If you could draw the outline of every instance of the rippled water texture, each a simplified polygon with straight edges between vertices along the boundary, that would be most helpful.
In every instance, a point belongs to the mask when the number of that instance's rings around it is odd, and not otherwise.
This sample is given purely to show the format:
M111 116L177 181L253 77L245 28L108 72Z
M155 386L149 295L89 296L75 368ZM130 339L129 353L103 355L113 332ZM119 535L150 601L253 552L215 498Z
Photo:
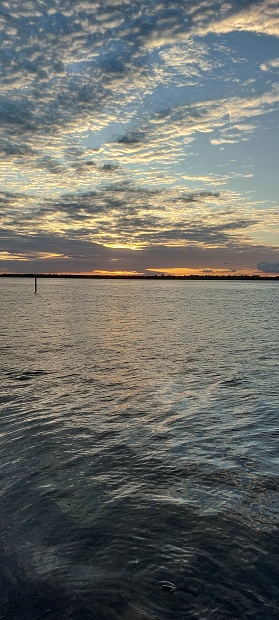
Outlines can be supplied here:
M278 512L279 508L278 395L278 318L279 282L195 282L171 281L39 280L37 296L31 279L1 279L1 503L0 522L1 544L0 619L99 620L275 619L279 617L279 559Z

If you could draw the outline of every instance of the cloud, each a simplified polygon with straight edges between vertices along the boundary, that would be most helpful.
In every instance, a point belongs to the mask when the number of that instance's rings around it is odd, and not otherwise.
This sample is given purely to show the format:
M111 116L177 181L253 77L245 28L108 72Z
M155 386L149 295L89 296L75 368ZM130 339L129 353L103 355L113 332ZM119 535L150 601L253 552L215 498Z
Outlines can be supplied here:
M277 262L262 262L258 263L257 267L259 270L260 271L264 273L278 273L279 275L279 261Z
M198 78L207 72L211 72L215 69L223 66L224 62L222 58L222 54L218 54L217 48L193 39L189 39L186 43L182 42L177 45L171 44L159 52L159 58L163 61L163 65L159 63L155 71L155 75L158 81L164 81L164 83L171 83L180 86L184 85L188 83L193 84L193 78Z
M262 2L252 1L248 2L244 2L242 7L239 5L235 7L232 5L227 5L228 9L221 18L214 19L204 26L201 23L198 27L200 35L206 32L214 32L220 34L236 31L245 32L253 32L258 34L262 34L274 36L279 36L279 20L278 22L279 12L278 3L273 0L265 0Z
M15 0L4 7L2 17L5 23L3 47L2 80L4 88L0 109L4 134L4 149L13 148L12 170L3 162L4 177L12 177L11 184L16 179L18 166L23 166L51 173L48 178L29 173L29 183L39 186L43 181L50 183L50 189L60 181L51 178L61 176L62 192L73 183L80 184L73 176L76 169L88 184L94 163L77 163L73 154L69 160L69 149L88 135L94 135L118 123L117 137L114 141L107 135L104 141L106 152L102 154L110 162L100 161L99 171L107 165L125 167L136 164L147 167L154 162L170 165L171 158L178 160L200 133L209 133L212 145L234 144L241 140L247 140L256 127L245 119L269 112L278 101L278 96L269 89L269 93L223 97L177 102L181 88L194 78L205 81L207 74L217 78L213 71L223 71L225 80L229 77L222 68L234 50L221 44L204 42L197 38L202 27L206 32L214 32L218 24L219 32L228 32L228 27L242 30L242 24L258 23L266 13L270 22L276 21L276 11L272 2L243 2L232 5L210 0L206 3L189 3L185 6L177 1L156 3L149 1L92 3L84 0L73 5L60 1L46 5L30 0L25 6ZM167 96L166 85L170 90L170 104L167 109L155 92L164 87L164 102ZM12 26L16 34L9 34L8 25ZM150 106L145 106L146 98L150 98ZM22 145L18 146L18 134Z
M270 71L274 69L277 70L279 67L279 58L275 58L261 64L260 67L262 71L267 72L265 71Z
M117 247L139 249L159 245L178 247L194 243L198 246L206 248L219 247L232 247L233 244L252 244L251 231L258 226L262 228L267 213L258 210L254 211L247 205L242 204L242 214L237 207L239 198L227 191L217 192L198 190L185 191L177 188L154 190L135 186L128 182L116 182L88 192L66 193L57 197L42 198L39 202L36 196L22 194L2 193L2 201L6 206L2 216L2 227L6 229L3 241L3 248L7 251L14 237L18 244L18 236L27 238L32 225L32 242L36 245L36 239L40 239L40 247L42 247L42 238L47 239L47 244L51 243L51 231L53 234L55 248L60 248L71 241L108 247Z
M161 272L170 269L189 269L193 271L207 267L209 269L226 269L230 271L244 269L255 273L255 258L258 263L273 263L278 256L278 250L269 247L242 243L236 243L223 247L209 247L190 242L186 245L176 246L160 244L147 246L141 249L106 247L84 239L65 238L52 232L48 235L15 235L13 231L6 231L4 248L8 245L8 250L3 249L1 257L1 271L25 273L63 273L78 272L83 273L95 271L133 271L139 273ZM8 244L9 233L11 238Z

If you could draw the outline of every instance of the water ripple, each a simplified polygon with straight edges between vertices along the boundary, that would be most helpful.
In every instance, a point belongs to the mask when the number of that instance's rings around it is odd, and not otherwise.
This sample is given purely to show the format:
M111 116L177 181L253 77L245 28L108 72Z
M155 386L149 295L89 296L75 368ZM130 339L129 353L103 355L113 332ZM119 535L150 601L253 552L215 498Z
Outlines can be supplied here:
M3 315L12 317L4 327L1 406L1 482L0 553L1 618L64 620L96 619L101 620L183 620L187 618L227 620L271 620L279 616L278 577L279 470L278 447L278 401L279 369L277 361L276 303L279 285L211 283L163 283L91 281L87 289L87 309L84 313L82 282L50 282L42 283L35 305L30 301L10 306L8 293L2 297ZM218 321L212 319L212 307L218 308ZM269 323L262 322L268 312Z

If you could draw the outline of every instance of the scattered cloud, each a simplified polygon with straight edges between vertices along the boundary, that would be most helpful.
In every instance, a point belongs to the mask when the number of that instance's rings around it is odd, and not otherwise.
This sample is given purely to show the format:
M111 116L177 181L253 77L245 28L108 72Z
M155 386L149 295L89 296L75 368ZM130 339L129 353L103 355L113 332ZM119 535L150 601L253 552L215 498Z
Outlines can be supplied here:
M279 58L275 58L270 60L269 60L264 63L263 62L260 66L261 70L265 72L267 71L278 70L279 68Z

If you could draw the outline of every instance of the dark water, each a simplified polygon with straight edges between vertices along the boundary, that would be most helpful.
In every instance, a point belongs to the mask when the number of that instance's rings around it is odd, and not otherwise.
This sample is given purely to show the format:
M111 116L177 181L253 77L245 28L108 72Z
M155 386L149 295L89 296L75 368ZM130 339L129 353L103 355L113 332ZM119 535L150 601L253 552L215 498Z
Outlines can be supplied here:
M0 619L96 620L274 619L279 617L279 449L278 282L83 281L39 280L37 296L31 280L1 280L1 513Z

